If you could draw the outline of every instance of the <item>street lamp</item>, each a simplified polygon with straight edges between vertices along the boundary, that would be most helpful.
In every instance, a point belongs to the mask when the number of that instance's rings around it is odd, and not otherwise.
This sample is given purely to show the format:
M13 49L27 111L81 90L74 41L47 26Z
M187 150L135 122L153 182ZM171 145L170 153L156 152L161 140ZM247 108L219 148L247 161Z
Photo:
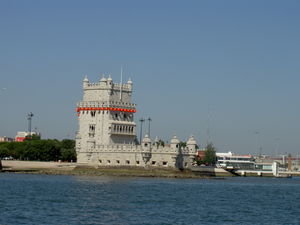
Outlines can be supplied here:
M143 124L145 121L144 117L143 119L142 117L139 121L141 122L140 133L140 145L142 142L142 132L143 128L142 130Z
M28 130L30 137L31 135L31 127L32 123L31 125L32 121L32 117L35 115L31 112L27 115L28 123Z
M146 120L148 120L148 133L150 139L150 124L152 120L150 117Z

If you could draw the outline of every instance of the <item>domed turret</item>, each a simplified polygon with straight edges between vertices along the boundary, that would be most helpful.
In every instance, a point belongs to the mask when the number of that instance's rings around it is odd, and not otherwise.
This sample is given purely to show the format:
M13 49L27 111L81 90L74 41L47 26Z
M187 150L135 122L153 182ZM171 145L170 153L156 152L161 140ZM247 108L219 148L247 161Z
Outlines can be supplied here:
M129 79L127 83L128 86L130 91L132 91L133 82L132 82L130 78Z
M89 81L87 75L85 75L85 78L83 80L83 86L84 88L88 86Z
M100 82L107 82L107 79L106 79L104 74L103 73L101 80L100 78Z
M170 144L179 144L180 142L180 141L175 134L171 140L170 139Z
M109 77L107 79L108 82L112 82L113 81L111 77L111 75L109 75Z
M151 140L148 134L146 134L142 141L143 145L145 143L151 143Z
M109 77L107 79L107 84L110 86L108 87L112 87L113 80L112 79L110 74Z
M156 136L154 142L157 143L159 142L159 140L158 136Z
M84 82L89 82L87 75L85 75L85 77L83 81Z
M132 85L133 83L130 77L127 83L128 84Z
M195 136L192 136L188 139L187 144L188 145L197 145L197 143L194 137Z
M175 150L178 150L179 149L179 145L180 141L175 134L172 139L170 141L170 147Z
M188 140L187 142L187 146L188 150L194 152L192 151L196 151L197 142L194 137L195 136L191 136Z
M150 151L151 149L151 140L149 136L148 135L147 133L143 139L141 145L142 143L142 147L144 151Z

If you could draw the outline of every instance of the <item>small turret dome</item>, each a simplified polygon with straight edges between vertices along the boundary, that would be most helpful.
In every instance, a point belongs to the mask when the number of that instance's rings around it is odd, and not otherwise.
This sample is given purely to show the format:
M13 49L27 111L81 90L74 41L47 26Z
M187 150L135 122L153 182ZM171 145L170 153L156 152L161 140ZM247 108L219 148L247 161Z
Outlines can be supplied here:
M83 81L84 82L89 82L87 75L85 75L85 77Z
M194 136L192 136L188 139L187 144L188 145L197 145L197 141L195 140Z
M100 82L106 82L107 80L104 76L104 75L103 73L101 80L100 78Z
M170 139L170 144L179 144L180 142L180 141L175 134L171 140Z
M107 80L108 81L112 81L111 75L110 74Z
M148 134L146 134L142 141L144 143L151 143L151 140Z
M133 83L130 77L127 83L128 84L132 85Z

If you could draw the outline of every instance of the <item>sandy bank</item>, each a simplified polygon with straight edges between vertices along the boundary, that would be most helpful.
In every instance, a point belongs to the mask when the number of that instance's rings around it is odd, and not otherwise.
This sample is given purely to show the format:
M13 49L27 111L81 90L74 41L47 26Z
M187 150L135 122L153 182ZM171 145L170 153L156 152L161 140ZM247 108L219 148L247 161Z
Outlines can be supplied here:
M49 169L57 169L70 170L75 168L77 164L75 163L68 163L62 162L64 163L56 162L47 162L29 161L9 160L2 160L2 164L3 168L4 171L15 170L13 171L22 170L30 170Z

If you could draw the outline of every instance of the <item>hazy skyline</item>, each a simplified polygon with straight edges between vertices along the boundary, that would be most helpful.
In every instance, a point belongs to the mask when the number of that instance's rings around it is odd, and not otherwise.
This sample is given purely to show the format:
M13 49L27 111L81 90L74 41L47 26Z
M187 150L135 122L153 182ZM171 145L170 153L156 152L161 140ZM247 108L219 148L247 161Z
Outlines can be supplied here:
M167 141L175 134L184 142L192 133L202 148L210 139L220 151L233 151L237 153L258 153L261 146L263 153L300 153L299 129L300 125L299 87L300 29L299 1L166 1L0 1L0 8L0 99L1 103L0 120L0 136L14 137L18 131L27 131L27 113L34 112L33 128L37 127L43 138L73 138L77 128L76 103L82 99L82 80L86 74L91 82L99 81L103 73L110 74L115 82L119 82L121 65L124 70L124 82L131 76L134 86L134 103L138 104L135 118L139 128L138 118L151 116L151 137L157 136Z

